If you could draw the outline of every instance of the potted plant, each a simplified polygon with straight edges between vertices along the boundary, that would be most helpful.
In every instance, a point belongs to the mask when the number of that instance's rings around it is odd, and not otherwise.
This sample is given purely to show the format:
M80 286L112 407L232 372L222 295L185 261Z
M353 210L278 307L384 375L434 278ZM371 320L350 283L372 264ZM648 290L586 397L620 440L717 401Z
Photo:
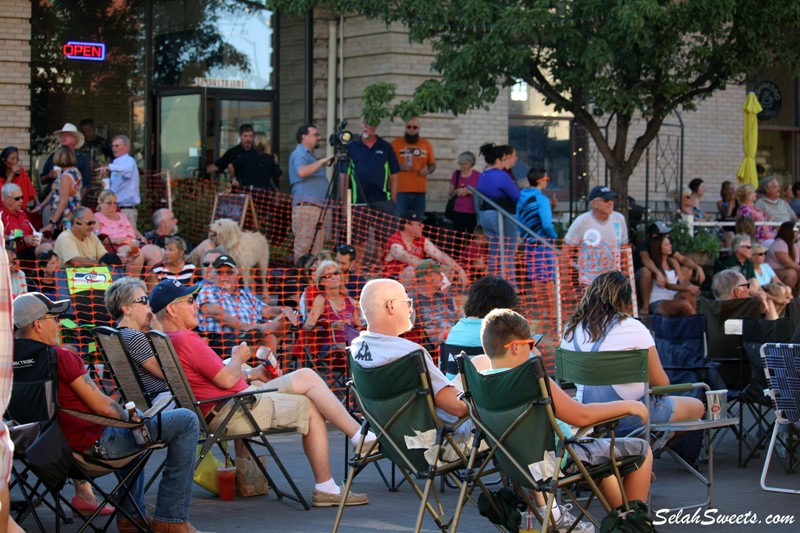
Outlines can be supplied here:
M697 264L701 266L708 266L713 265L714 261L718 258L721 248L721 241L715 228L703 227L695 227L690 235L689 225L683 219L677 218L672 223L672 229L669 236L673 249L690 258Z

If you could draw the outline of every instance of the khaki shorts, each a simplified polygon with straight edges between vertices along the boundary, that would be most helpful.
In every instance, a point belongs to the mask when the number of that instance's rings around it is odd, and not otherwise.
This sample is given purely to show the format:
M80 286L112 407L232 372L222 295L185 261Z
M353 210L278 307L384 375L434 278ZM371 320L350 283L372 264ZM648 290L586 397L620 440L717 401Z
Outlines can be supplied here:
M291 428L296 430L304 436L309 432L309 413L311 406L311 402L306 396L292 393L291 376L286 375L275 379L261 386L250 386L244 391L254 391L263 388L278 388L277 392L262 393L255 396L256 401L250 408L250 412L261 429ZM238 412L229 422L226 433L248 433L252 431L251 423L243 412ZM227 413L224 411L215 417L222 422Z

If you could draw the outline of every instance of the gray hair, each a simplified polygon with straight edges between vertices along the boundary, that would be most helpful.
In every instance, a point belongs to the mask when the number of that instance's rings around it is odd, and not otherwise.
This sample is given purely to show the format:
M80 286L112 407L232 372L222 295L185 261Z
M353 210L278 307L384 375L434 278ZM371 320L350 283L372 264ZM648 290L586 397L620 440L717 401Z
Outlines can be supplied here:
M165 249L168 244L173 244L181 251L184 255L186 251L186 246L184 241L181 237L175 236L165 238L164 243Z
M130 304L133 299L133 295L138 288L147 293L147 288L144 282L138 278L130 277L123 277L115 281L106 289L104 299L107 310L114 320L119 321L123 316L122 306Z
M80 206L75 208L70 215L70 220L73 224L77 221L83 218L85 212L93 212L90 208L84 206Z
M170 210L166 208L162 208L157 210L153 213L153 222L154 226L158 226L160 221L163 219Z
M774 176L770 176L768 177L767 177L762 180L760 185L762 190L765 190L770 183L774 181L777 182L778 178Z
M744 280L745 281L744 277L736 268L731 268L720 272L715 275L712 281L712 291L716 300L721 301L730 300L736 286Z
M745 242L749 241L752 245L753 238L749 235L744 233L737 233L732 241L731 250L735 255L736 250Z
M474 166L476 162L476 158L474 154L469 151L465 151L458 156L457 161L458 165L465 164L470 164L470 166Z
M114 140L121 140L124 145L128 147L130 147L130 140L128 136L120 134L116 136L112 139L112 143Z
M21 188L16 184L11 182L4 184L0 190L1 195L3 200L10 197L17 191L22 192Z

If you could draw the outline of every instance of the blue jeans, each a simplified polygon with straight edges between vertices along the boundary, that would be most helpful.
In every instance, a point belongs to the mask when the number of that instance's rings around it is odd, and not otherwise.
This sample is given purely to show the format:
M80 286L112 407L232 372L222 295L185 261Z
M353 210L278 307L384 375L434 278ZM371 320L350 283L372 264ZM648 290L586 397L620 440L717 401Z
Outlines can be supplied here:
M417 213L423 219L426 206L426 193L408 192L399 192L396 199L396 212L398 217L404 217L409 210Z
M504 221L504 256L500 255L499 212L495 210L484 210L479 212L479 221L484 230L489 242L490 250L488 261L488 274L502 276L511 284L516 287L515 260L518 244L519 230L512 220L507 217ZM503 275L501 267L505 267L505 275Z
M669 396L650 396L650 408L649 410L651 423L664 423L670 421L674 410L674 403ZM584 386L583 390L582 403L586 404L593 403L603 403L613 401L617 401L622 399L611 386ZM643 426L641 419L637 416L630 415L619 420L619 424L615 430L616 435L622 437L626 436ZM644 402L644 397L640 401Z
M165 522L188 522L188 508L191 500L196 446L199 433L199 425L196 415L187 409L180 408L161 413L160 435L156 417L145 422L153 440L158 439L167 445L167 457L158 490L154 519ZM98 441L101 452L109 459L125 457L139 450L129 429L107 427ZM125 484L139 508L143 513L145 509L144 486L144 476L142 472L131 484ZM129 498L124 498L121 507L135 517L137 514ZM135 462L121 472L126 474ZM89 453L93 452L96 447L91 447Z

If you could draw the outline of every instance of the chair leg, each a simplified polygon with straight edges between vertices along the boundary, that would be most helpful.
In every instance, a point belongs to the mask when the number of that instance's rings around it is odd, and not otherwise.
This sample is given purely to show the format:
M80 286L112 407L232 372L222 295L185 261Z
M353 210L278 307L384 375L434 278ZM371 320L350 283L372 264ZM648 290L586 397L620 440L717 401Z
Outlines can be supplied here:
M352 483L356 475L356 466L351 466L349 470L349 475L347 475L343 494L339 504L336 517L332 529L332 533L337 533L344 511L346 501L350 491Z
M767 485L766 480L767 474L778 437L781 425L776 422L774 426L771 439L768 447L766 456L760 479L761 488L765 491L783 493L796 494L800 494L800 490L796 489L790 489Z
M301 504L305 510L310 510L310 506L305 499L289 473L278 456L277 453L269 442L266 436L262 435L260 444L263 444L267 449L272 459L281 471L284 477L290 486L294 496L280 490L277 487L266 472L263 472L279 497L284 496ZM256 457L248 440L245 440L245 444L254 459ZM260 466L261 462L256 460L256 464Z

